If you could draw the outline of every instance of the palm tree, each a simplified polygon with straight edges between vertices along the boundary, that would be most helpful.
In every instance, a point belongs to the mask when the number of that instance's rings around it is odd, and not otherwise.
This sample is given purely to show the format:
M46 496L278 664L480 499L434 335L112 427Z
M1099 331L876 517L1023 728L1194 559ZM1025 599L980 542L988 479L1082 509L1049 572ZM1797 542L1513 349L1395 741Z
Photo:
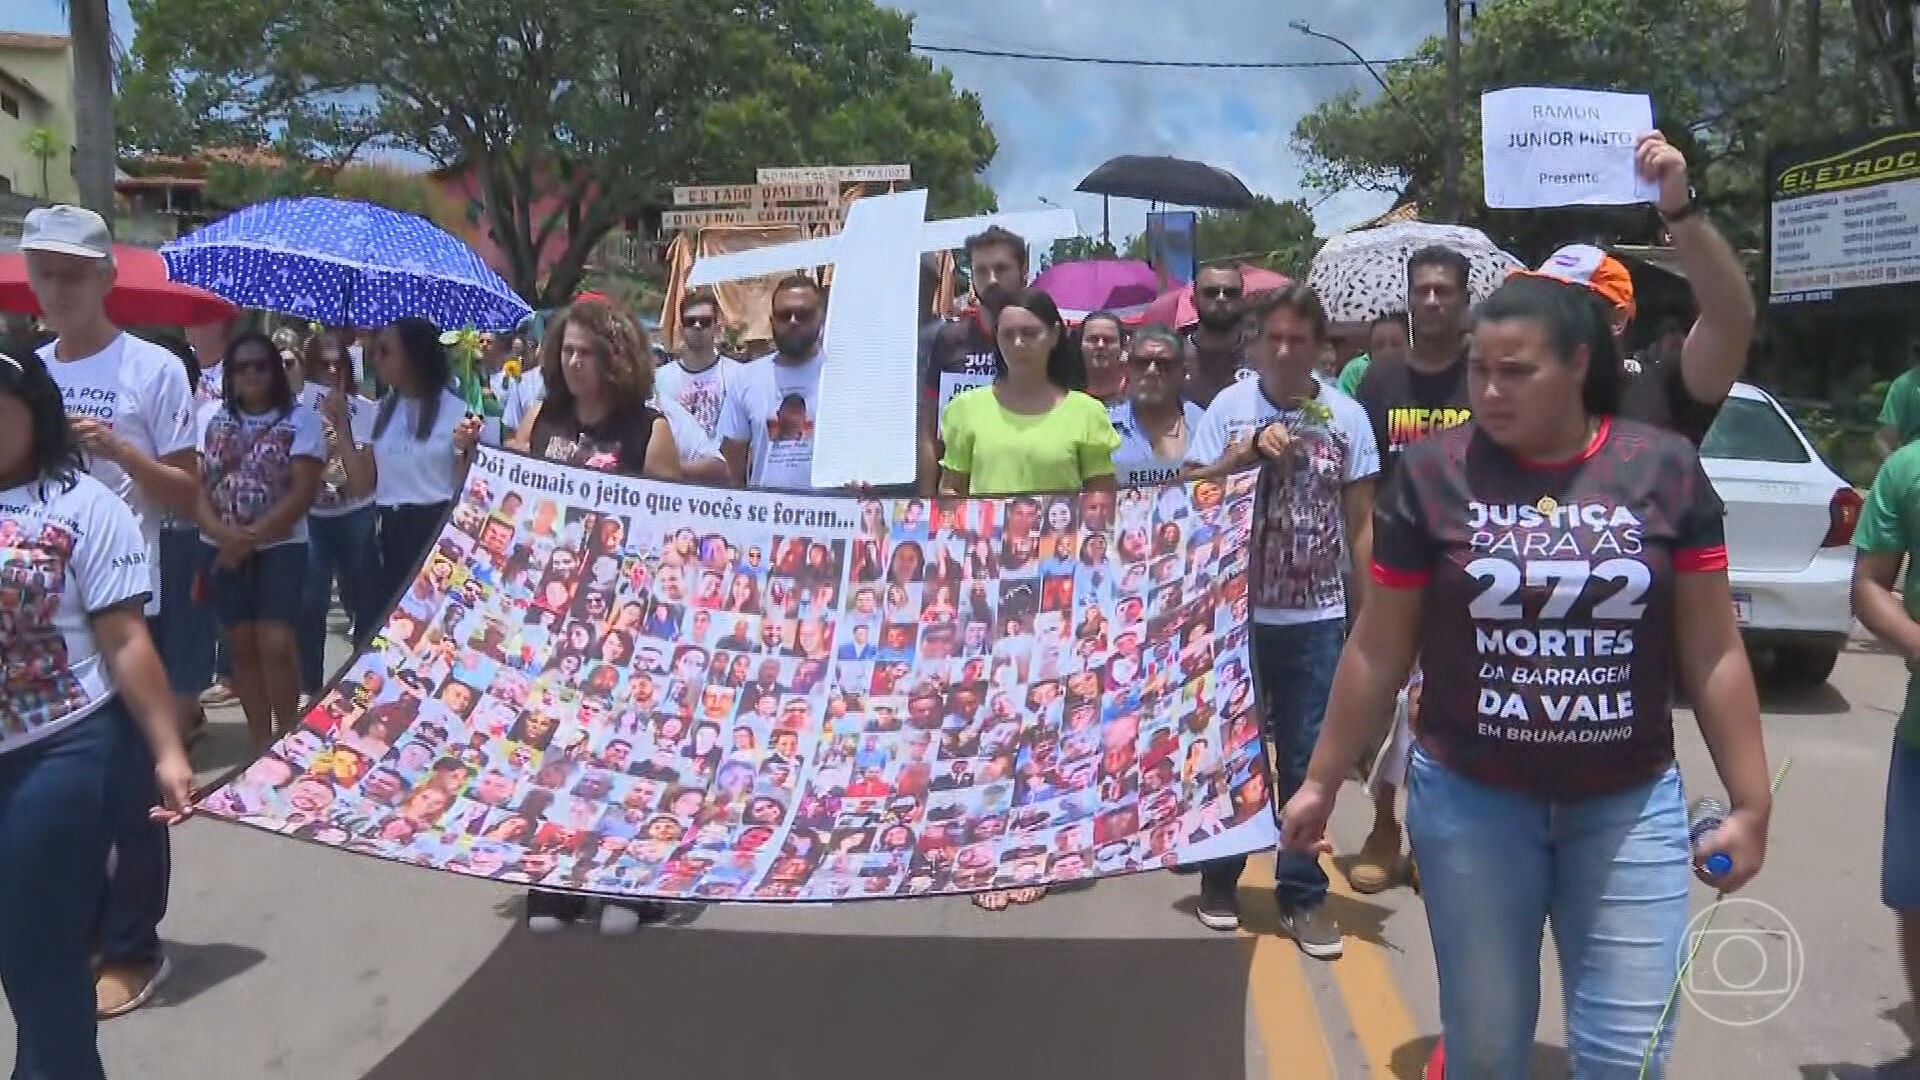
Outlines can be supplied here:
M112 221L114 212L114 181L117 153L117 140L113 114L114 43L107 0L66 0L73 64L73 96L77 145L73 165L82 204Z
M42 182L41 187L42 198L51 200L52 196L50 184L50 163L60 152L60 141L57 131L50 126L38 125L31 129L22 141L22 149L39 162Z

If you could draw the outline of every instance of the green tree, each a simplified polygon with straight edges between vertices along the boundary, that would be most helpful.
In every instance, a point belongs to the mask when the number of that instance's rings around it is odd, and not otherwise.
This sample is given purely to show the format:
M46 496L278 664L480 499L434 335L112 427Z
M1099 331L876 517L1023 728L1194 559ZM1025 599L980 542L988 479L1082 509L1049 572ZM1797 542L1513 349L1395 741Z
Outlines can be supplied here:
M316 159L346 160L364 145L383 144L424 154L440 166L473 168L507 280L538 306L571 296L594 247L612 228L663 202L672 184L751 181L756 166L906 161L930 192L935 213L978 212L994 204L980 177L997 148L976 98L910 50L911 17L862 0L749 0L721 5L704 0L320 0L134 0L138 30L130 63L127 143L155 147L277 132Z
M1115 257L1116 253L1112 245L1100 240L1084 236L1075 236L1057 240L1052 243L1040 269L1044 269L1058 263Z
M1754 246L1764 217L1763 157L1766 145L1832 134L1837 116L1866 124L1892 115L1852 54L1850 33L1819 34L1820 18L1748 20L1755 0L1592 0L1575 6L1552 0L1500 0L1481 4L1468 30L1461 61L1466 100L1459 137L1463 144L1463 217L1524 258L1535 259L1571 237L1648 241L1658 235L1658 221L1646 208L1568 208L1549 211L1488 211L1482 204L1478 97L1482 90L1515 85L1584 86L1650 93L1658 125L1688 157L1696 187L1738 246ZM1430 37L1408 62L1391 65L1383 74L1395 93L1363 100L1357 90L1323 102L1296 125L1293 145L1304 157L1308 187L1327 192L1361 189L1388 192L1430 209L1440 188L1445 90L1440 40ZM1840 78L1790 79L1782 74L1783 49L1811 57ZM1833 0L1826 27L1846 29L1847 5ZM1799 40L1811 25L1816 39Z
M56 130L42 124L30 129L22 139L21 148L39 163L41 177L41 194L44 199L51 199L50 166L53 159L60 154L61 141Z
M382 165L354 163L337 168L287 155L283 163L271 165L216 162L209 166L203 197L213 207L239 207L276 198L330 196L363 201L424 217L446 230L458 232L463 223L463 208L425 175Z
M1315 223L1305 203L1299 200L1276 201L1263 195L1257 196L1255 209L1244 211L1208 210L1196 214L1195 240L1196 258L1202 264L1218 261L1254 263L1303 279L1321 242L1315 231ZM1134 237L1128 244L1129 257L1148 259L1148 240L1144 234Z

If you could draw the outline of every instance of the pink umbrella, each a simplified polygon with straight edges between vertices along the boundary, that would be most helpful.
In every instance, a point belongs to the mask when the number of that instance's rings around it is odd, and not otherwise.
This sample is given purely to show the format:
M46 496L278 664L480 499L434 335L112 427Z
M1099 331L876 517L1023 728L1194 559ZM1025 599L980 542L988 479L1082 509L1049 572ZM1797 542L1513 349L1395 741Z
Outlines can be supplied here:
M1054 264L1034 280L1033 285L1049 294L1062 311L1082 314L1103 309L1117 309L1137 307L1152 302L1158 290L1158 277L1152 266L1144 261L1129 259L1093 259Z
M1127 320L1131 325L1163 324L1176 329L1183 329L1196 323L1198 318L1194 304L1192 286L1186 285L1160 295L1141 312ZM1290 285L1292 280L1277 272L1256 266L1242 265L1240 268L1246 294L1263 292Z

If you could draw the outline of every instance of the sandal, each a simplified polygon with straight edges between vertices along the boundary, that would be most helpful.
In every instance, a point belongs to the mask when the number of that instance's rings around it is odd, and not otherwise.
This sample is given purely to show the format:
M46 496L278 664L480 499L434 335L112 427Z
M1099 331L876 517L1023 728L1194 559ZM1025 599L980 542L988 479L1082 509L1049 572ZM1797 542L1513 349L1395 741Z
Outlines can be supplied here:
M976 894L971 898L975 906L987 911L998 912L1006 910L1012 902L1012 894L1007 890L995 890Z
M1034 903L1043 898L1047 893L1047 888L1043 886L1035 886L1012 890L1009 894L1009 898L1013 904L1029 904Z

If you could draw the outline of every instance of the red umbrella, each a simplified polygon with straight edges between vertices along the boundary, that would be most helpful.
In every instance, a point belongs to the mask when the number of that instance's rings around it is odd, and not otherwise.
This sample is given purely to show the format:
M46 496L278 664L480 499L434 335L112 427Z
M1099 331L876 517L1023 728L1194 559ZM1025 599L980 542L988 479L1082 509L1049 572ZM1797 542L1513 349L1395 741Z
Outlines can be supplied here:
M1192 285L1184 285L1159 296L1141 312L1127 320L1131 325L1163 324L1176 329L1183 329L1196 323L1198 317L1193 301ZM1291 280L1278 272L1250 265L1240 267L1246 294L1251 294L1284 287L1291 284Z
M116 282L105 303L109 319L123 326L189 326L226 321L238 315L236 306L219 296L198 287L168 279L165 265L157 250L126 245L115 245ZM0 311L37 315L43 313L29 286L23 253L0 254Z

